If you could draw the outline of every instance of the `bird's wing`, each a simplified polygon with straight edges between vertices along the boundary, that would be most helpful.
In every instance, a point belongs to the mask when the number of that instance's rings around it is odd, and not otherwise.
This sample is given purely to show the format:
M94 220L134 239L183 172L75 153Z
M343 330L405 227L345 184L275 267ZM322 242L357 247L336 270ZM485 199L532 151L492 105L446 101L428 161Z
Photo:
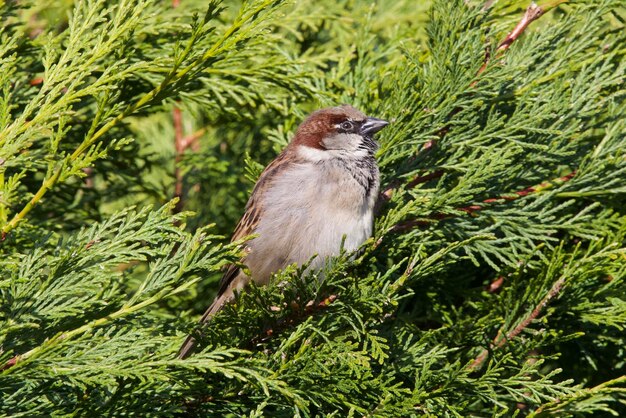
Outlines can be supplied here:
M242 239L254 233L258 225L262 210L262 197L271 184L273 178L279 173L285 170L293 163L293 159L287 157L286 150L268 165L262 173L254 188L247 204L245 212L238 224L231 239L232 242ZM226 270L220 281L218 292L215 299L201 318L200 323L207 323L222 307L234 297L234 290L242 288L249 281L249 277L244 273L238 265L231 264L227 266ZM196 339L190 334L183 344L178 354L178 358L183 359L190 355L196 344Z
M245 212L234 231L231 242L237 241L253 234L256 230L263 210L262 205L262 197L270 186L275 176L290 167L293 163L293 159L287 157L287 153L283 152L267 166L260 176L246 205ZM216 299L226 292L233 281L242 273L240 267L236 265L228 265L220 283ZM248 247L245 251L249 251Z

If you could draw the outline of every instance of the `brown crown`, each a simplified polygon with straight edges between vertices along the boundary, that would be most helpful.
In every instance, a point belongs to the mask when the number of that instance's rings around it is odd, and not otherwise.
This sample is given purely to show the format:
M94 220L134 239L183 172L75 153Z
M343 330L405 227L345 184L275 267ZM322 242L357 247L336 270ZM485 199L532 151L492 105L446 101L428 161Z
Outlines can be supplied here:
M294 145L303 145L314 148L320 149L324 149L322 141L325 137L335 132L335 125L349 119L357 121L366 120L366 115L349 105L343 105L338 107L326 108L313 112L298 128L295 136L291 142Z

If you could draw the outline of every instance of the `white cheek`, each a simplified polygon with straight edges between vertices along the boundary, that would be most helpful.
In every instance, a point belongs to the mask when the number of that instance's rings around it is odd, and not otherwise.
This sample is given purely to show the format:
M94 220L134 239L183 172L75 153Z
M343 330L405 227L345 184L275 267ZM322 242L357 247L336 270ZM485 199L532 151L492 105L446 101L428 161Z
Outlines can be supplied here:
M327 150L338 150L353 151L357 150L362 141L362 136L355 134L340 133L328 137L323 140L323 144Z
M325 149L319 149L302 145L298 147L298 152L301 158L313 162L318 162L335 158L346 159L359 159L367 157L371 154L362 146L363 138L357 134L352 134L340 133L325 138L322 142Z
M369 157L369 153L363 149L350 150L344 149L334 149L322 150L306 146L299 146L297 150L300 157L305 160L314 163L331 160L332 159L359 159Z
M335 157L327 151L302 145L298 147L297 151L300 157L308 161L317 162L327 160Z

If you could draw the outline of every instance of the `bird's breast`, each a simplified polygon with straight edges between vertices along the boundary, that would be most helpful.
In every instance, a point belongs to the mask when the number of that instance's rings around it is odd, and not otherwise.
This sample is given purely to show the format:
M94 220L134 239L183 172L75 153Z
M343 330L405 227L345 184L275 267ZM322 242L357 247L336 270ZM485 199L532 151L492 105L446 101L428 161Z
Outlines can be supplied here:
M369 161L326 161L313 164L295 164L288 171L272 182L262 199L263 213L255 233L258 237L250 242L250 253L245 261L256 281L265 282L273 272L293 263L301 264L309 261L313 256L317 255L313 262L313 267L323 265L325 258L339 254L342 240L345 235L344 248L349 251L356 250L372 233L373 209L378 190L378 170L373 159Z

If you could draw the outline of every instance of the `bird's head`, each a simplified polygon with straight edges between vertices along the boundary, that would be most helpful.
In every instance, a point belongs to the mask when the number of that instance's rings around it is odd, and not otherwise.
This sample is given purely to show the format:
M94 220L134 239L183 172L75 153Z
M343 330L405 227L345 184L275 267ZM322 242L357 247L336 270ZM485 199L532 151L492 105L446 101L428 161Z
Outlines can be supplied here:
M361 158L373 154L379 146L373 139L374 134L386 126L388 122L384 120L367 116L360 111L349 105L343 105L336 107L321 109L311 114L299 127L291 143L291 147L299 147L300 153L316 159L323 159L336 157L345 158Z

